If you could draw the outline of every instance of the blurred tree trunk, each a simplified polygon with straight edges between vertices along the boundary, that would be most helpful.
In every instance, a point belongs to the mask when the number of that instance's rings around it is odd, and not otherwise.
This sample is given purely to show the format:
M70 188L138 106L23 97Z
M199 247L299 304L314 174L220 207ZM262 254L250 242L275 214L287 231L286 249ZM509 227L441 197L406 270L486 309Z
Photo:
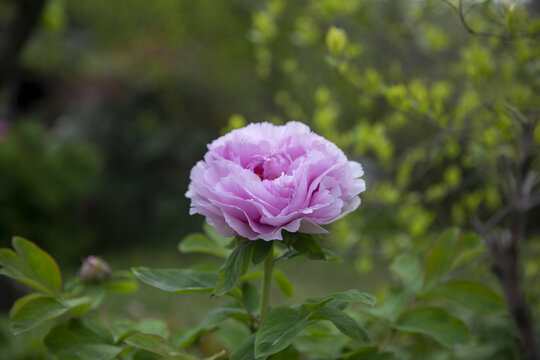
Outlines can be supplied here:
M15 9L13 17L4 30L0 35L0 93L16 71L18 59L21 52L37 25L43 12L46 0L12 0ZM8 311L17 296L12 283L3 277L0 281L0 294L2 294L0 304L0 311Z
M0 91L1 91L16 69L20 53L36 27L40 19L43 12L46 0L12 0L15 9L13 17L7 26L3 34L0 35Z

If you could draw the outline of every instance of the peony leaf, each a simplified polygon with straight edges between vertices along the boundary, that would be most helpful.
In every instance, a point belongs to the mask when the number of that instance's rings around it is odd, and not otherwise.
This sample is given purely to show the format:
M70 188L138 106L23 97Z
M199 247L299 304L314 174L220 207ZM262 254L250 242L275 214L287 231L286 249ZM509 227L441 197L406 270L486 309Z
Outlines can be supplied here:
M62 315L67 312L69 308L54 298L43 294L36 293L32 293L21 298L14 304L10 312L10 328L14 335L16 335L33 328L48 320L54 319Z
M305 303L314 304L318 304L327 302L331 300L337 300L348 303L360 303L372 306L376 304L376 297L368 293L361 292L356 289L351 289L345 291L332 293L325 296L321 298L313 299L308 299Z
M123 349L123 347L115 346L112 336L107 329L98 325L83 321L77 318L72 318L65 324L61 324L54 327L47 335L44 340L46 347L55 355L60 359L71 360L113 360Z
M54 259L48 254L33 243L20 237L13 237L12 245L16 252L8 249L0 249L0 273L23 283L37 290L53 296L57 296L61 290L62 284L62 280L59 268Z
M217 284L214 290L214 295L220 296L225 294L235 287L240 277L246 273L251 261L251 255L255 241L244 241L237 246L229 256L223 266L221 267Z
M21 261L28 267L30 277L48 288L53 294L57 294L61 291L62 285L62 279L59 267L54 259L47 253L33 243L21 237L14 237L12 241L12 245Z
M210 292L214 287L219 277L215 272L189 269L151 269L144 267L132 268L133 274L141 281L149 285L168 292L179 293L204 292Z
M131 272L127 271L118 271L112 273L109 279L103 282L103 286L105 290L116 293L127 293L134 292L138 290L138 285L136 280L134 276Z
M326 256L324 252L320 246L315 239L313 235L309 234L299 233L297 239L293 242L292 247L300 253L305 254L309 259L318 260L325 260Z
M300 355L298 351L296 350L294 346L290 345L288 347L278 353L277 353L272 356L272 360L300 360Z
M298 309L294 309L290 307L279 307L270 311L265 317L255 337L255 358L268 356L279 352L289 346L304 327L310 323L309 318L310 312L304 306Z
M165 357L165 359L178 360L197 360L197 358L184 352L184 350L178 347L159 335L151 334L137 333L127 337L124 341L128 345L154 353Z
M265 357L262 356L257 358L256 359L254 355L255 351L255 333L246 339L231 355L230 360L261 360Z
M215 329L224 321L230 318L234 318L243 322L247 321L249 317L244 309L238 307L228 306L225 306L216 308L209 312L208 316L198 324L192 327L182 329L173 336L174 343L184 348L189 346L195 342L200 336Z
M312 318L320 318L325 319L331 321L335 325L337 329L345 335L356 341L364 343L369 343L369 338L366 332L356 321L343 311L333 306L326 304L326 305L315 311Z
M253 264L258 264L265 260L265 259L269 252L272 248L272 241L258 240L256 240L254 245L253 246L251 260Z

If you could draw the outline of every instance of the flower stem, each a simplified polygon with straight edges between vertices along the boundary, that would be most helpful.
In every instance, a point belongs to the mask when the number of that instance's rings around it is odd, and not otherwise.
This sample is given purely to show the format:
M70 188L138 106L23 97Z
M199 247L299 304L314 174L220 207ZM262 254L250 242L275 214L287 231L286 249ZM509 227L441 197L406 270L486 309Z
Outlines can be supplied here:
M274 261L273 256L273 242L264 261L264 271L262 288L262 292L260 306L260 321L262 322L268 310L269 298L272 278L273 264Z

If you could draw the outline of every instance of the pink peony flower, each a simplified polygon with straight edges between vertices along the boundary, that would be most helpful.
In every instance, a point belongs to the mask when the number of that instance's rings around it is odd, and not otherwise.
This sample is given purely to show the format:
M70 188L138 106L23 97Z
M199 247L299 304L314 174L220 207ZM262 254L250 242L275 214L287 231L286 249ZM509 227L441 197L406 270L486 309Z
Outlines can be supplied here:
M276 126L269 123L255 123L229 133L215 140L209 145L203 161L199 161L191 171L189 188L185 196L191 199L190 214L202 214L211 225L223 236L241 236L249 239L282 240L282 231L312 233L327 233L320 225L329 223L356 209L360 203L359 193L365 191L365 181L359 178L364 174L360 163L347 160L346 156L336 145L311 131L308 126L298 122L290 122L282 126Z

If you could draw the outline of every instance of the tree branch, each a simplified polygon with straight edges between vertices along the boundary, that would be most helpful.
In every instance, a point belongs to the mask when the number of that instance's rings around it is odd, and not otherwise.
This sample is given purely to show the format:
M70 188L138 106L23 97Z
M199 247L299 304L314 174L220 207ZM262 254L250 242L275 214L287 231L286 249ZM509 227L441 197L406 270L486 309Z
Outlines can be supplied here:
M444 2L455 10L457 11L460 20L463 26L467 31L469 33L476 36L492 38L495 37L500 39L504 41L512 41L516 39L525 38L529 38L535 40L540 40L540 31L530 32L525 32L513 34L503 34L493 33L478 31L474 30L467 21L466 14L463 4L463 0L459 0L457 7L451 4L445 0L441 0Z
M519 340L524 358L528 360L540 360L540 352L535 335L532 319L523 289L519 265L519 245L525 225L527 212L540 202L540 194L529 195L533 185L528 182L536 180L536 175L530 173L535 154L533 144L533 123L521 123L522 127L522 136L520 140L518 163L513 174L514 182L509 185L508 204L502 209L490 218L486 224L477 219L473 219L472 224L476 230L483 238L489 251L493 270L502 286L503 294ZM502 233L498 233L492 228L504 219L508 215L509 229Z

